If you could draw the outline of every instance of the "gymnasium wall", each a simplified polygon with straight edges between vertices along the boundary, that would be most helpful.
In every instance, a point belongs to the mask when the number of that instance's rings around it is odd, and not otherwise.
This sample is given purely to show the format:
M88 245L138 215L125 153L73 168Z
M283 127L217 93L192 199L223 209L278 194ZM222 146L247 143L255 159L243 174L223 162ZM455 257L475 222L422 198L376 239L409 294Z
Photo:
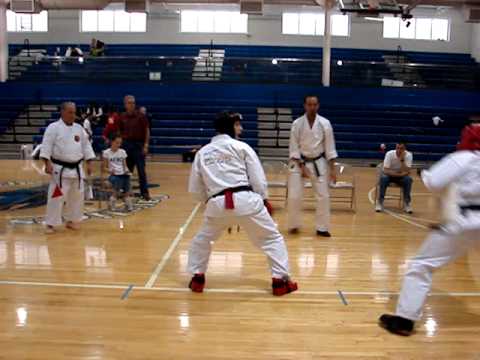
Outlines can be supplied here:
M283 10L299 11L299 7L266 6L265 16L249 16L249 34L245 35L203 34L180 34L180 17L177 11L180 7L165 7L156 4L149 15L146 33L131 34L125 33L80 33L79 11L49 11L49 33L8 33L10 43L22 43L26 37L33 43L46 43L88 44L92 36L111 44L116 43L126 44L133 43L190 44L207 44L212 40L218 44L261 45L272 45L322 47L323 37L282 35L281 15ZM394 50L400 45L404 50L459 53L471 53L472 25L464 22L462 14L458 10L450 9L439 10L426 8L416 9L415 14L427 17L447 17L451 19L451 38L449 42L416 40L401 40L383 39L382 32L382 22L368 22L355 18L351 18L351 37L333 37L332 47L371 49ZM308 12L308 8L302 7L301 10ZM203 10L209 6L202 6Z
M479 63L480 59L480 24L472 24L472 32L471 51L472 57L474 57Z

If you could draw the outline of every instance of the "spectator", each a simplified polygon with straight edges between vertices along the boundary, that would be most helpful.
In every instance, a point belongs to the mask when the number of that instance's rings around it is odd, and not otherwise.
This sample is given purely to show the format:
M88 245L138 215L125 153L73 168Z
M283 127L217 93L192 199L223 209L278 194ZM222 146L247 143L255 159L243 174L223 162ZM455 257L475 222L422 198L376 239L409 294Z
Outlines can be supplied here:
M110 144L114 136L120 133L120 129L119 124L120 120L120 116L115 107L113 105L109 107L107 114L107 121L102 135L104 140L106 144Z
M412 165L413 157L412 153L407 151L405 142L400 142L396 145L396 149L388 152L387 153L384 160L383 172L380 178L379 187L379 197L377 200L376 211L381 213L384 209L384 201L386 190L390 183L395 183L402 187L404 198L404 211L408 213L412 213L411 202L411 190L413 181L410 175Z
M105 54L105 46L104 42L101 41L94 38L93 38L91 42L90 51L90 55L94 57L104 56Z
M86 117L88 117L91 123L95 125L99 124L101 121L102 116L103 118L103 111L102 107L97 104L96 102L92 102L87 108L86 113Z
M152 124L151 120L151 116L148 112L146 107L144 106L143 106L139 108L140 113L142 113L147 119L149 125L149 129L151 133Z
M65 54L65 57L81 57L83 56L83 52L80 48L79 46L75 47L68 47Z
M150 194L149 196L147 177L145 169L145 159L148 152L150 134L148 122L146 117L136 109L135 96L127 95L124 99L125 112L120 115L119 128L124 141L123 146L127 153L127 166L132 174L136 166L139 178L141 196L146 200L150 200Z

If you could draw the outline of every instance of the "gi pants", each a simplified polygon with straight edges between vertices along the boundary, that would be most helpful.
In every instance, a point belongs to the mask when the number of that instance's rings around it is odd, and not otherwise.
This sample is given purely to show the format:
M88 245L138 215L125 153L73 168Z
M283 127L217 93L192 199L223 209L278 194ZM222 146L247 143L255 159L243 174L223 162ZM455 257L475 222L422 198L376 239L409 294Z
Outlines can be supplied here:
M59 181L58 175L53 175L49 185L45 223L51 226L57 226L62 225L62 216L67 222L71 221L77 223L81 221L83 217L84 207L84 182L77 177L73 178L66 178L65 175L62 179L62 186L61 190L64 195L52 198L55 189Z
M212 243L218 239L224 230L230 226L238 224L245 230L250 240L266 254L271 268L272 278L282 278L289 275L289 266L287 249L283 238L265 207L261 196L251 191L241 191L233 194L235 206L233 210L225 210L225 196L220 196L210 199L207 203L202 226L190 244L188 262L188 270L193 274L206 272L210 255L212 250Z
M396 314L402 317L415 321L420 319L422 315L422 309L431 288L432 278L433 271L453 261L467 252L472 247L480 245L480 212L476 211L467 211L465 216L459 215L456 220L446 226L441 230L432 231L424 242L416 256L409 262L408 269L406 273L396 310Z
M329 176L327 168L327 161L324 157L316 161L320 176L317 176L315 169L312 163L305 163L310 172L310 180L316 201L316 230L321 231L328 231L330 226L330 205L329 182ZM288 229L300 228L302 224L301 213L304 189L304 182L305 180L302 176L302 172L298 164L292 162L289 166L288 193Z

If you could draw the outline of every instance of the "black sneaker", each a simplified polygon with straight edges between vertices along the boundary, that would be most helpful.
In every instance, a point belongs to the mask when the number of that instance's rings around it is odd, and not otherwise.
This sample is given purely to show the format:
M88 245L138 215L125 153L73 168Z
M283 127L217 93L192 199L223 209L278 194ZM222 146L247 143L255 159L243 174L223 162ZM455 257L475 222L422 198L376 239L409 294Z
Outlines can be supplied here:
M395 315L383 314L379 319L379 326L394 334L405 336L409 336L413 333L414 327L414 321Z
M330 232L326 231L321 231L317 230L317 236L326 237L331 237L331 236Z

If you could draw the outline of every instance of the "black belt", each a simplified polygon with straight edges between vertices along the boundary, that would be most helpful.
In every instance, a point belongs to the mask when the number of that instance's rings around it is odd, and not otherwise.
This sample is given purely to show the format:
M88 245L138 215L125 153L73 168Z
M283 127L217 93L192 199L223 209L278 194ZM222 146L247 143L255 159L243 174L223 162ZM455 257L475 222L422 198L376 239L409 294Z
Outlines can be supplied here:
M238 192L249 191L253 191L253 188L250 186L238 186L240 187L236 187L222 190L222 191L210 197L210 199L216 197L225 195L226 192L236 193Z
M459 206L460 210L463 216L464 214L465 216L466 211L480 211L480 205L462 205L464 206Z
M310 158L303 155L301 155L301 157L304 163L313 163L315 171L317 177L320 177L320 172L316 163L316 161L322 158L325 158L325 153L321 153L320 155L314 158Z
M59 187L62 188L62 182L63 172L65 168L71 169L75 169L76 170L79 182L79 189L81 186L81 180L80 165L84 159L83 158L76 162L67 162L53 158L51 158L51 162L62 167L60 171L59 182Z

